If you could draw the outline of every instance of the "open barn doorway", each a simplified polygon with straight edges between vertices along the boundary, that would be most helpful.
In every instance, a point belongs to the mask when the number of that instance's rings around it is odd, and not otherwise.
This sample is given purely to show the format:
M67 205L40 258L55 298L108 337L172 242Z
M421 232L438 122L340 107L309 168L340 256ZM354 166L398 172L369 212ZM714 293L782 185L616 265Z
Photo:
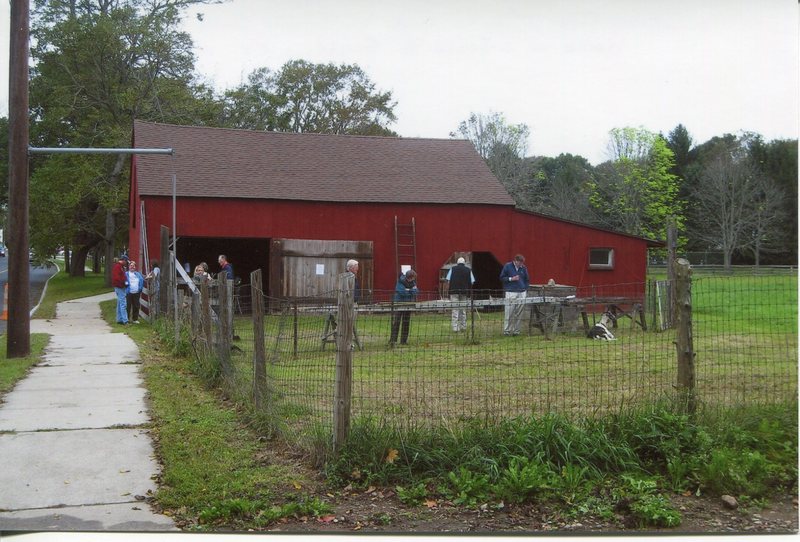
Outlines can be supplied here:
M202 262L208 263L210 274L216 274L220 270L217 260L220 254L226 255L229 262L233 265L235 278L240 280L241 284L246 285L250 283L250 273L257 269L262 269L262 291L264 285L268 283L270 239L266 238L224 238L202 237L178 237L177 248L178 259L182 266L188 264L189 273L190 277L195 266Z
M476 297L486 299L490 296L502 296L502 285L500 281L499 276L502 270L502 265L491 252L472 252L472 269L476 281L473 287L476 292Z
M257 269L262 269L261 291L266 291L265 286L269 284L269 272L270 238L226 238L204 237L179 237L177 241L177 256L181 265L188 269L188 274L191 276L196 265L205 262L208 266L210 274L215 275L221 270L218 263L218 256L224 254L232 265L234 270L234 297L235 307L240 313L245 314L249 312L252 292L250 281L250 274Z
M475 251L473 252L454 252L440 269L440 284L443 284L450 268L455 265L458 257L464 257L467 264L471 267L475 282L473 285L473 290L475 299L487 299L490 297L503 297L503 289L499 277L502 267L500 263L491 252L483 252Z

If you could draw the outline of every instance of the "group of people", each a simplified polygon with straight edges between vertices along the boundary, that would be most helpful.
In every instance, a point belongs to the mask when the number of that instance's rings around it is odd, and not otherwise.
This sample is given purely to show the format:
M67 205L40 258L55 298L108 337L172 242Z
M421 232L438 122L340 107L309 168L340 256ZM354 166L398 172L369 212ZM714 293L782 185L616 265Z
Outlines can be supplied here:
M209 265L205 262L201 262L195 267L192 279L198 285L204 282L211 283L212 277L209 271ZM228 260L226 255L222 254L218 256L218 263L220 267L220 274L224 273L227 279L233 280L234 278L233 266Z
M524 256L517 254L512 261L505 264L499 276L507 301L505 305L503 331L505 336L515 336L520 334L524 311L524 302L530 282ZM127 325L129 321L139 324L140 298L146 279L136 268L136 263L123 254L112 269L112 282L117 298L116 320L118 324ZM475 278L463 257L459 257L446 276L447 294L452 301L469 301ZM416 300L419 290L417 284L417 273L411 268L401 273L396 283L393 300L397 302L411 302ZM410 329L411 311L398 311L393 314L391 326L390 345L407 343ZM467 308L452 309L451 328L455 333L467 331ZM355 259L346 262L346 270L355 276L354 301L358 302L360 298L360 286L358 277L359 263ZM211 280L208 264L201 262L194 268L193 281L198 284ZM233 266L223 253L218 256L219 275L234 280ZM158 262L151 263L153 270L146 278L158 279Z
M151 262L151 272L145 277L137 269L136 262L129 259L128 254L122 254L112 268L112 284L117 299L116 314L116 322L121 325L136 324L140 324L141 296L146 280L152 279L155 293L158 289L160 273L160 269L156 259ZM211 276L208 271L208 266L204 261L195 267L193 279L196 283L206 280L211 281ZM218 261L220 268L220 274L224 273L225 278L234 279L233 268L225 255L218 255Z
M520 334L524 315L524 303L530 283L530 279L523 255L517 254L514 259L503 266L499 278L503 286L505 297L503 332L505 336L516 336ZM451 301L466 301L470 299L473 286L476 280L472 271L466 264L465 258L459 257L456 264L450 268L446 277L447 293ZM396 284L393 299L397 302L411 302L416 300L419 290L417 286L417 273L411 268L400 274ZM391 330L389 345L394 345L399 341L401 345L407 344L410 329L411 311L395 311L392 317ZM452 310L451 321L451 329L457 333L467 331L467 311L465 307ZM360 294L357 275L359 262L350 259L346 265L346 270L356 275L354 299L357 303Z
M152 270L145 278L138 269L136 262L129 259L126 254L122 254L113 267L111 279L117 300L116 311L116 323L122 325L127 325L131 322L135 324L140 324L141 295L145 285L145 279L158 279L159 273L158 263L154 260L151 264Z
M530 279L523 255L517 254L514 259L503 266L499 278L503 286L505 298L503 332L505 336L516 336L520 334L524 315L524 303L530 283ZM455 266L451 267L445 279L450 300L455 301L465 301L470 299L472 287L475 282L475 278L471 270L467 265L463 257L459 257ZM465 307L452 310L451 327L454 332L461 332L466 330L467 324L467 312Z

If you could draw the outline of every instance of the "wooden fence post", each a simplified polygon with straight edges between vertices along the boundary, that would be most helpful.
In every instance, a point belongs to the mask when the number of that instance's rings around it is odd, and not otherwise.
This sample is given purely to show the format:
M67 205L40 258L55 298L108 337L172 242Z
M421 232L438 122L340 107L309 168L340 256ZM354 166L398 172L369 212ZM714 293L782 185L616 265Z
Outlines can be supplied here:
M677 361L678 365L677 376L677 386L680 399L690 415L696 411L695 382L695 353L693 349L691 280L692 272L689 262L682 258L674 260L675 284L675 302L674 313L676 317L677 333L676 337Z
M254 334L254 352L253 357L254 373L254 403L257 410L261 411L267 399L266 394L267 389L266 384L266 364L264 318L264 308L262 286L262 273L260 268L250 273L251 294L252 302L252 318Z
M339 275L338 284L338 322L336 340L337 346L334 403L333 440L334 453L338 452L345 442L349 432L352 391L352 364L354 325L354 302L353 293L355 282L355 275L348 272Z
M201 281L200 290L200 301L201 305L200 309L201 317L201 335L204 339L205 347L205 355L209 355L213 350L212 319L211 318L210 289L207 281Z
M194 290L191 295L191 308L190 312L191 316L191 332L193 337L200 335L202 328L201 298L200 290Z

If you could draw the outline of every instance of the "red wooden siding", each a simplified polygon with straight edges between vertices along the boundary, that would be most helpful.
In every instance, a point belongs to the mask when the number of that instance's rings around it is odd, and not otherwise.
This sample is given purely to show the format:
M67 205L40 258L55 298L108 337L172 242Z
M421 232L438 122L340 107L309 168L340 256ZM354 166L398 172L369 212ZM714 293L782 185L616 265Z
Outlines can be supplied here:
M439 268L454 251L491 252L502 265L519 252L526 256L534 283L542 283L553 277L558 283L580 286L641 282L645 280L647 247L646 240L517 211L509 206L468 204L454 205L420 204L369 204L245 199L179 198L177 206L177 233L179 237L320 239L325 240L371 240L374 244L374 286L376 290L392 290L399 272L395 267L394 240L394 215L403 223L415 218L417 229L417 265L420 287L425 290L437 290ZM171 198L145 197L150 257L156 257L159 252L159 231L161 225L172 225ZM594 247L614 248L615 265L613 270L589 270L588 265L588 250ZM132 185L131 212L138 218L130 224L130 254L139 253L139 205L134 181ZM208 259L214 262L216 254L209 254Z

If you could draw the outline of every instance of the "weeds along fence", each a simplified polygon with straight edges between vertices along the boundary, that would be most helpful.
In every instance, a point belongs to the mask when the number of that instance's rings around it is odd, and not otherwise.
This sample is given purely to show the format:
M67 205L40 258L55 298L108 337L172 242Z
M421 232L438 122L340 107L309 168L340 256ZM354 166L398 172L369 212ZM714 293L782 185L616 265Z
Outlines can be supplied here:
M345 434L353 420L367 418L382 424L405 427L455 424L469 419L491 424L503 418L558 412L570 416L589 416L609 411L617 412L665 400L680 400L689 408L721 408L791 402L797 398L797 277L795 272L769 275L689 276L670 284L665 281L567 290L531 291L521 308L522 322L520 335L504 335L505 300L491 292L474 292L472 298L459 302L441 299L438 293L420 292L413 303L392 302L393 292L364 292L356 303L346 274L338 290L314 299L276 299L267 297L254 286L235 289L230 281L213 288L202 286L192 300L184 300L182 315L204 373L222 383L228 394L262 414L291 442L302 442L305 438ZM615 341L589 340L586 333L605 314ZM251 285L262 284L259 270L251 278ZM453 310L463 311L460 326Z

